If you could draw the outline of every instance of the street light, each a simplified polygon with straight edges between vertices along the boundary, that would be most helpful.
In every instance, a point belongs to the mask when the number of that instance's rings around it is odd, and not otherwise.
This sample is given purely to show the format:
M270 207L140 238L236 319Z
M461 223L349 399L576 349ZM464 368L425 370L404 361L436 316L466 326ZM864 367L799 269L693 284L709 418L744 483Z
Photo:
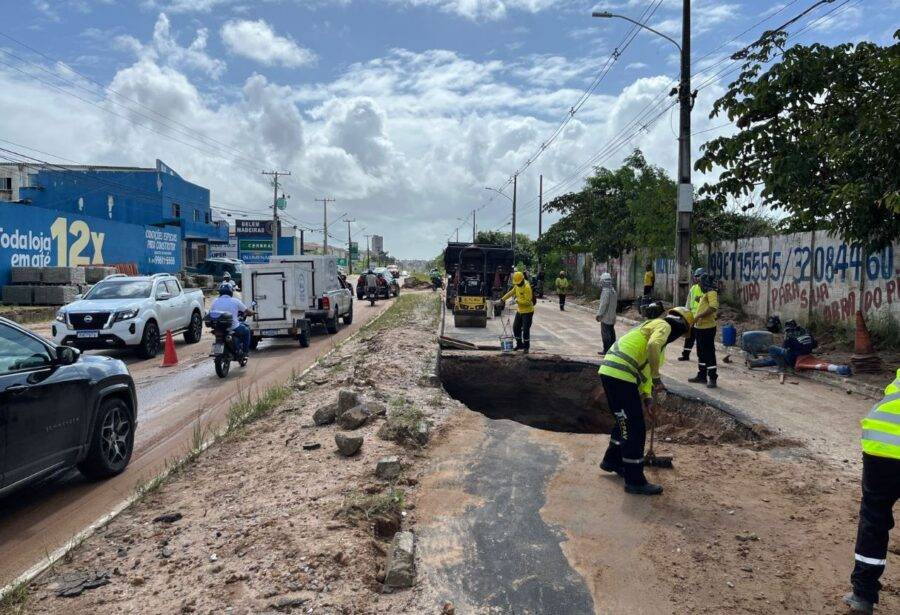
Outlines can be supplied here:
M690 0L683 0L682 42L680 44L672 38L646 25L628 17L606 11L594 11L592 17L622 19L659 36L670 42L678 48L681 58L680 84L678 89L680 109L679 126L678 180L676 235L677 284L675 290L674 303L679 306L687 296L691 261L691 225L693 210L693 190L691 182L691 163L690 144L692 96L690 90Z
M513 196L510 197L498 189L489 187L484 188L501 195L508 199L512 205L511 238L511 246L514 252L515 251L516 243L516 207L517 185L517 180L518 172L513 175Z
M483 189L497 193L506 198L511 202L512 202L512 198L511 197L500 190L496 188L488 187L486 187Z

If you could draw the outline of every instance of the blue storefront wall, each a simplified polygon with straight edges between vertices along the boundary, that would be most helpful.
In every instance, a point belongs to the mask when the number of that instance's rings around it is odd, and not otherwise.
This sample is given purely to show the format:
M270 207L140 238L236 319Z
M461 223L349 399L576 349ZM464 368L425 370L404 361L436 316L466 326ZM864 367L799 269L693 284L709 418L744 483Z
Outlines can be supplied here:
M9 283L11 268L15 266L67 266L135 263L141 273L173 272L181 270L181 229L176 226L154 226L123 223L96 217L24 205L3 203L0 207L0 285Z

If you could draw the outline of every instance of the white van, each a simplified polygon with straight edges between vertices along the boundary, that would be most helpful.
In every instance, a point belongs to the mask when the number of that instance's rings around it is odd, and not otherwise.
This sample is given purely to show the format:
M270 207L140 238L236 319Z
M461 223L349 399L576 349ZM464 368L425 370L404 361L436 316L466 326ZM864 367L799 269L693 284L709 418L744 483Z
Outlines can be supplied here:
M300 255L296 256L275 256L269 263L245 265L243 276L245 304L249 302L256 313L248 323L251 329L253 348L264 338L295 338L305 348L310 344L311 325L322 324L331 335L338 332L340 320L349 325L353 317L353 297L348 285L338 274L337 259L333 256Z

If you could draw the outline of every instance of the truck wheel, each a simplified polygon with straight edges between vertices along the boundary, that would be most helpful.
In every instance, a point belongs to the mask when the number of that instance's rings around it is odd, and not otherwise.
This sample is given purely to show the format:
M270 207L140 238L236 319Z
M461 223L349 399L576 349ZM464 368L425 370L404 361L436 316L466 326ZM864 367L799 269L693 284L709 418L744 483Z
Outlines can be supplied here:
M332 318L325 321L326 330L330 334L337 334L339 327L339 321L338 316L336 311L335 316Z
M230 365L231 361L230 357L223 356L221 357L216 357L214 361L216 374L221 378L226 378L230 370Z
M203 327L203 322L199 311L194 311L192 314L190 323L188 328L183 335L185 343L191 344L198 343L201 339Z
M155 322L151 321L145 325L142 338L137 350L139 356L144 359L152 359L158 354L161 344L159 328Z
M343 322L346 326L352 324L353 320L353 303L351 300L349 309L347 313L343 317Z
M80 472L89 479L97 480L110 477L120 473L126 468L132 455L134 440L134 422L131 410L125 402L117 397L103 401L98 412L91 436L90 446L87 457L77 465Z
M301 347L306 348L310 346L310 332L309 328L302 328L300 333L298 337L299 343Z

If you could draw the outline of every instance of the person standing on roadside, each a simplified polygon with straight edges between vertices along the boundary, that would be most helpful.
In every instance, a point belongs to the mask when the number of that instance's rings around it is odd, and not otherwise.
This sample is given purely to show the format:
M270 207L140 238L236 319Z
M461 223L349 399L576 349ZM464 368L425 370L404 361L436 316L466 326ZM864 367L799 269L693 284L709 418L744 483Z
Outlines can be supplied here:
M517 311L514 318L513 331L516 341L515 350L523 349L525 354L529 354L530 346L530 331L533 319L536 299L532 288L521 271L515 271L512 276L513 287L500 299L504 302L515 296L517 307Z
M643 292L644 296L649 297L651 296L655 282L655 275L653 271L652 263L647 263L645 269L644 277L643 282Z
M616 321L617 295L611 275L605 272L600 275L601 292L596 319L601 325L601 337L603 346L603 350L599 354L606 355L616 340L615 325Z
M900 369L898 369L895 378L884 390L884 398L873 406L866 418L860 422L863 430L861 443L863 460L862 481L862 494L855 551L855 563L851 578L853 591L844 596L843 600L853 612L868 615L872 614L882 586L879 580L883 573L887 562L890 529L894 526L892 509L900 498Z
M566 296L569 292L570 284L565 270L561 270L555 281L555 289L559 298L559 306L561 311L565 311L565 306Z
M698 302L697 310L694 314L694 333L697 345L698 363L698 374L687 381L694 383L705 383L708 388L716 388L718 379L715 344L715 339L717 328L716 318L719 304L715 281L710 275L704 274L699 277L702 294Z
M704 268L697 268L693 274L693 284L690 289L684 305L695 314L697 309L702 292L699 281L700 277L706 273ZM694 331L692 330L685 338L684 347L681 355L677 361L686 361L690 360L690 353L695 341Z

